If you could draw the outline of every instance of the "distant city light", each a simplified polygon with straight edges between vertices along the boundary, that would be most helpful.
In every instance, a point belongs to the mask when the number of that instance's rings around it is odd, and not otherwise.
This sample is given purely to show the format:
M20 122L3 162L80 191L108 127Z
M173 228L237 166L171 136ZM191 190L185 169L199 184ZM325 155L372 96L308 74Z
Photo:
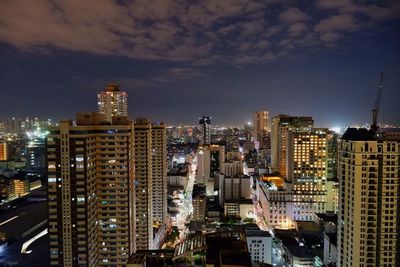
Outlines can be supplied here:
M338 126L333 126L335 127L331 127L330 130L334 131L335 133L339 134L343 132L343 128Z

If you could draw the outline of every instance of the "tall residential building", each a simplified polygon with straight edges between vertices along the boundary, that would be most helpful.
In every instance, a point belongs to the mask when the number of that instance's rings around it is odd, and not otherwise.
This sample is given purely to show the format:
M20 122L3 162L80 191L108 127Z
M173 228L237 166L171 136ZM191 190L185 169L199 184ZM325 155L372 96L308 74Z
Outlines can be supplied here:
M151 141L152 149L152 186L153 222L163 223L167 216L167 161L166 134L165 123L154 124L154 122L151 126L152 136L152 143Z
M111 83L106 86L106 91L102 92L97 95L98 101L98 112L104 115L106 121L111 122L113 116L123 116L128 117L128 96L126 92L120 91L119 84Z
M73 126L72 121L61 121L58 127L52 127L47 138L48 194L48 219L50 258L50 266L124 266L130 254L134 252L134 221L135 217L134 186L134 126L127 118L119 117L113 117L110 125L105 125L103 116L95 113L82 113L77 115L77 125Z
M153 229L153 200L152 196L153 192L153 180L152 171L153 167L152 162L153 157L152 148L152 131L151 122L146 119L137 119L135 122L135 198L136 217L135 221L136 225L135 229L136 247L137 250L146 249L152 249Z
M266 109L262 110L253 112L253 136L254 144L255 142L257 148L265 148L266 145L264 141L267 135L270 130L268 126L269 115L269 111Z
M327 169L328 155L327 151L328 137L329 129L319 128L312 128L307 130L289 130L287 133L287 146L286 150L287 162L286 166L287 182L292 185L293 203L293 211L291 220L313 220L315 213L324 213L326 210L326 193Z
M338 236L338 260L337 265L340 267L361 266L367 267L371 266L400 266L400 222L399 218L400 206L399 202L400 188L400 129L374 132L373 130L349 128L342 137L339 146L339 159L338 164L339 186Z
M287 135L288 131L292 129L300 129L309 128L313 127L313 121L312 117L294 116L284 115L280 114L272 118L271 137L271 166L274 171L279 172L282 177L286 178L286 157Z

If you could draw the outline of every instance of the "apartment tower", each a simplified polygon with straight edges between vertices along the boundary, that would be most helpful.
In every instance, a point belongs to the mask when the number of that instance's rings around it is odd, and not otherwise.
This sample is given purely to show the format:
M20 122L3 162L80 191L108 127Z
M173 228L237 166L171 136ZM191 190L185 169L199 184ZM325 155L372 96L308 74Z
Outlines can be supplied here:
M107 122L111 122L111 118L114 116L123 116L128 117L128 96L126 92L120 91L119 84L111 83L106 86L106 91L102 92L97 95L98 101L98 112L102 114Z
M167 216L167 158L166 151L167 153L166 142L166 129L164 123L153 123L151 126L151 134L152 138L151 142L152 150L151 149L152 157L152 192L153 216L152 221L158 223L163 223Z
M144 249L144 250L152 248L153 231L153 203L152 192L153 188L152 184L152 161L153 157L152 146L152 131L151 122L144 118L135 119L135 196L136 196L135 200L136 216L135 221L136 225L135 229L136 249L139 250Z
M399 218L400 214L399 196L400 192L400 129L377 131L372 130L349 128L342 137L339 146L338 172L339 180L338 242L338 266L343 267L357 266L370 267L400 266L400 222Z
M103 116L96 113L82 113L77 115L77 123L74 127L71 121L61 121L58 127L52 127L47 138L48 196L48 217L50 260L51 266L124 266L130 254L134 252L134 218L135 214L134 203L134 126L126 117L113 117L109 125L105 125Z

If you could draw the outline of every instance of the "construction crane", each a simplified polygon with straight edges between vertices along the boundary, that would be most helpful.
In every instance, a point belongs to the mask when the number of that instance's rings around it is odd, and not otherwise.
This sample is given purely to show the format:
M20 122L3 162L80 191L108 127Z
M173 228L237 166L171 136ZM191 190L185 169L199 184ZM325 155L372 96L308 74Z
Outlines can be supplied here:
M376 132L378 129L378 124L377 122L378 118L379 110L381 95L383 87L383 80L384 74L385 73L381 72L379 85L378 94L375 102L374 107L372 110L372 122L371 129Z

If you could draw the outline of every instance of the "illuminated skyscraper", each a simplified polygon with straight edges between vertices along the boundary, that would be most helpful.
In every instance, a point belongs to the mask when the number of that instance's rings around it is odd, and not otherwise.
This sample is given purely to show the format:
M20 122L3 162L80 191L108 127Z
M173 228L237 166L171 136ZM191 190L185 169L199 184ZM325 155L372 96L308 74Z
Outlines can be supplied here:
M110 125L104 125L104 119L100 114L82 113L77 116L77 126L73 126L71 121L61 121L59 127L52 127L47 138L48 190L48 220L50 255L51 266L125 266L129 256L135 249L134 235L135 231L134 172L134 126L127 118L119 117L113 117Z
M256 145L257 148L265 148L267 144L265 142L267 135L270 130L268 126L269 115L269 111L266 109L254 112L253 113L253 140Z
M5 161L8 160L8 154L9 156L8 148L8 144L5 142L0 142L0 159L1 161Z
M119 84L111 83L106 86L105 92L102 92L97 95L98 99L98 112L104 115L106 121L111 122L112 116L123 116L128 117L128 95L124 92L120 91Z
M362 129L349 128L342 137L339 146L339 158L338 165L339 187L338 236L338 267L362 266L367 267L372 266L400 266L400 221L399 217L400 213L399 197L400 193L400 133L399 129L394 130L377 132L361 128Z
M282 177L286 178L286 156L287 136L288 130L295 129L300 129L309 128L313 127L313 121L312 117L301 117L285 115L281 115L273 116L272 120L271 139L271 166L273 170L279 172Z
M326 192L327 171L328 155L327 151L328 137L329 130L321 128L313 128L306 131L304 130L299 131L291 130L287 132L287 148L286 152L287 160L286 172L287 176L287 183L292 186L293 204L292 220L313 220L314 213L322 213L326 211Z
M200 132L201 130L200 137L200 144L205 145L210 144L211 141L210 132L211 117L208 117L203 115L203 116L199 118L199 124L201 127Z

